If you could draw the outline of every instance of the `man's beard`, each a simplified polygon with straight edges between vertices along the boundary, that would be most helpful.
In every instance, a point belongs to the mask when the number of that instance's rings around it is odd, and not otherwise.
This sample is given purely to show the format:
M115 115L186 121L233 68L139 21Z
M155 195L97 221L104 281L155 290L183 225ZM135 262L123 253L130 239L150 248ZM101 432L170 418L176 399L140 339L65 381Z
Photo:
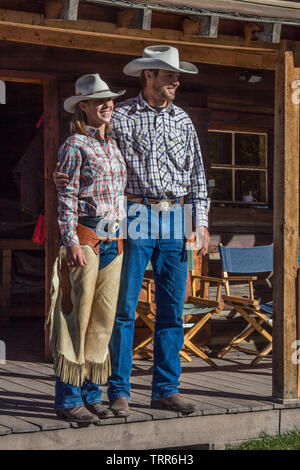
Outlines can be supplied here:
M171 101L175 99L176 89L175 87L174 89L174 93L170 94L166 88L158 87L157 88L155 87L154 89L159 97L162 98L167 99L165 100Z

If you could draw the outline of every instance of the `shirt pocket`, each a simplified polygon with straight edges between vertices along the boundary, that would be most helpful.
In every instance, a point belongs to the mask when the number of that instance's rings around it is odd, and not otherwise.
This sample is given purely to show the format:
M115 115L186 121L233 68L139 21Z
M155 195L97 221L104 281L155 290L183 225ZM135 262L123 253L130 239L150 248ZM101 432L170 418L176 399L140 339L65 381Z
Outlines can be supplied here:
M98 154L89 154L87 157L87 162L93 179L100 179L111 176L111 170L107 157L101 154L97 155Z
M186 159L187 140L186 133L182 131L171 130L167 133L166 138L166 147L168 155L174 165L180 169L185 169Z
M141 154L148 153L150 149L150 138L148 132L144 129L137 127L133 132L131 139L131 143L134 154L135 153Z

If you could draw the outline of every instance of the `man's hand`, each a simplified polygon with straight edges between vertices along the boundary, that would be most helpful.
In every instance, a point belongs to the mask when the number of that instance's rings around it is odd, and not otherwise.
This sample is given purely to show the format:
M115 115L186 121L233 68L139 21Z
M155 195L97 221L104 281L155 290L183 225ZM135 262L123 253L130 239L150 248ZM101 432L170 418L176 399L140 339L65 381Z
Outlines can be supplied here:
M196 229L195 234L196 239L195 241L195 245L196 249L198 249L197 255L203 255L208 254L209 250L210 236L208 231L206 227L202 226L198 226Z
M56 186L57 191L64 189L67 185L69 181L69 178L67 174L58 172L58 171L60 164L59 162L58 162L55 169L53 173L53 179Z
M75 267L79 266L83 267L88 264L87 263L86 258L83 251L81 246L79 245L72 245L74 246L69 246L66 251L67 257L67 263L69 267Z

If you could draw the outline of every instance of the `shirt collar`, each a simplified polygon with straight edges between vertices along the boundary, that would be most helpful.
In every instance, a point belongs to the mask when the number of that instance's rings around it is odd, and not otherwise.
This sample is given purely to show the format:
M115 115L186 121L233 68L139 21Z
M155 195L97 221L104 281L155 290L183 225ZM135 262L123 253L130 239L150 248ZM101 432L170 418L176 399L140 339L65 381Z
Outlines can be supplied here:
M100 136L100 132L98 128L96 128L86 125L86 131L88 136L91 137L98 139L102 143L106 141ZM110 137L114 137L114 135L112 134L106 134L109 140Z
M146 108L153 110L153 109L147 102L144 98L142 92L142 90L137 97L136 108L136 109L141 111L145 109ZM165 108L168 113L172 116L176 115L175 114L175 108L172 101L171 100L166 108Z

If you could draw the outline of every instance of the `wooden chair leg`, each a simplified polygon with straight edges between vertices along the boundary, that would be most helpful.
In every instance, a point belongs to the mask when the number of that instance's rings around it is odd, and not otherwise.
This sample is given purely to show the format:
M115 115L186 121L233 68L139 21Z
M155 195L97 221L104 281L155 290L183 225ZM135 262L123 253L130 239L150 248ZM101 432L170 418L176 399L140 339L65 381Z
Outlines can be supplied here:
M198 348L193 344L190 340L203 326L209 319L211 317L212 313L208 313L199 321L193 326L189 329L189 330L184 336L184 345L192 351L198 356L205 360L211 367L216 368L217 368L216 364L212 361ZM193 361L192 360L188 354L181 350L180 354L189 362Z
M228 345L221 350L218 354L218 358L221 358L231 350L232 348L241 350L241 351L249 353L256 354L256 352L248 349L239 347L238 344L245 339L257 329L253 326L248 324L248 326L238 335L232 339ZM264 321L260 318L257 323L261 325Z
M184 336L184 342L187 340L191 339L204 325L210 318L212 315L212 313L208 313L199 321L193 326L189 329L189 330Z
M200 357L212 367L212 368L217 369L217 365L202 351L192 343L190 342L192 341L188 340L185 342L185 346L189 348L192 351L198 356Z
M261 325L265 323L265 322L266 321L261 318L257 317L257 320L253 319L243 308L238 308L240 307L236 306L236 309L250 325L252 325L257 332L263 336L270 342L272 342L272 337Z
M185 351L181 350L179 354L181 355L179 356L182 356L187 362L191 362L192 360L190 357Z
M253 326L248 326L242 333L232 339L229 344L222 349L218 354L217 357L220 358L221 358L242 341L245 339L255 330Z
M153 335L147 338L137 346L133 349L133 355L139 354L138 353L139 351L144 348L150 343L153 341Z
M268 346L263 349L260 354L256 356L254 360L251 362L251 366L253 366L253 367L265 357L272 349L272 344L271 342Z

